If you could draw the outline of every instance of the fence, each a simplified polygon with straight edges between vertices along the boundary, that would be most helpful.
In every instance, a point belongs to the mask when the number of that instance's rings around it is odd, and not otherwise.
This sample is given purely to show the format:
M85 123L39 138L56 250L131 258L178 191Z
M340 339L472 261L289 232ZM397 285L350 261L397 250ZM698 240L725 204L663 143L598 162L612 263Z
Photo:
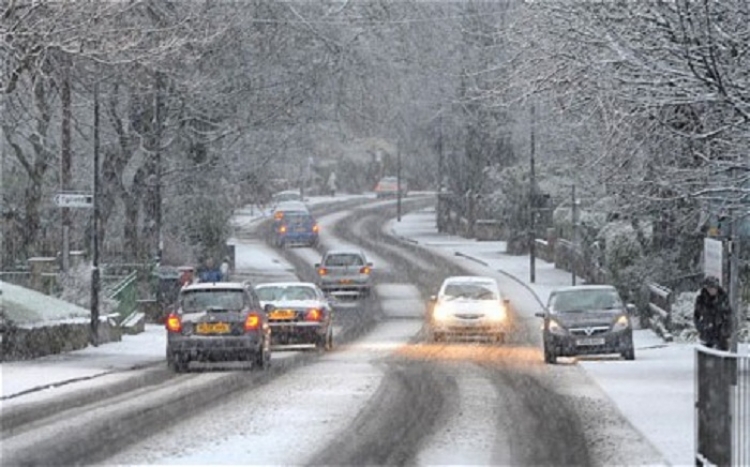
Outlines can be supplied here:
M696 351L696 465L750 465L750 355L742 355L699 347Z
M672 306L674 299L674 294L672 290L655 283L647 283L646 288L648 295L648 306L650 327L656 331L665 341L670 341L673 339L672 332Z

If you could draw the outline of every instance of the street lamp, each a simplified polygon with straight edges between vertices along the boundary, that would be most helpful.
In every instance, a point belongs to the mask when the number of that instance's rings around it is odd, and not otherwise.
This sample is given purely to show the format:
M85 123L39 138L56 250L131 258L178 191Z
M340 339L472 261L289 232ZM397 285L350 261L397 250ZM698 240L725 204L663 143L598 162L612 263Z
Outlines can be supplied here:
M401 222L402 203L401 180L401 151L399 145L397 148L397 222Z

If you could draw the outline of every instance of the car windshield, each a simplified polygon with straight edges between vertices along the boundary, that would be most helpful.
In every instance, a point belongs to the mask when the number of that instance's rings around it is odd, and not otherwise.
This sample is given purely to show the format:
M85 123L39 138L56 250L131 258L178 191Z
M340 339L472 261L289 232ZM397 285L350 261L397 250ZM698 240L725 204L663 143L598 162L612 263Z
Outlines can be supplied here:
M231 310L241 310L244 305L244 295L242 290L226 289L212 289L208 290L193 290L183 291L180 299L183 312L190 313L203 311L212 309Z
M490 284L476 283L451 283L446 285L443 291L443 297L448 300L462 298L462 299L483 300L497 300L498 296L497 293Z
M299 300L313 300L317 298L317 294L313 288L308 286L259 286L255 288L260 300L265 301Z
M607 289L587 290L583 290L559 292L554 295L550 302L550 309L555 313L564 313L603 310L618 308L622 308L622 303L616 291L612 289Z
M326 266L361 266L365 264L361 256L357 254L336 254L327 256L325 263Z
M300 201L301 199L300 195L297 193L292 193L294 192L290 193L280 193L273 196L274 201L278 202L295 201Z

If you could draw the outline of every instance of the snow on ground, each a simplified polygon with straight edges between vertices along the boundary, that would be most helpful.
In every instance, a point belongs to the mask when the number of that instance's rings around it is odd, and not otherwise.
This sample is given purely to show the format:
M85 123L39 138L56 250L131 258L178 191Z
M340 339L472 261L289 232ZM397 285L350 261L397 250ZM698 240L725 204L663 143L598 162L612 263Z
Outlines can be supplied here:
M385 316L389 318L399 318L424 319L425 308L425 303L418 290L413 284L381 284L376 284L376 294L381 303L381 308Z
M694 464L694 368L695 346L683 343L665 343L649 330L639 330L634 333L637 361L629 362L611 358L589 358L577 360L580 365L605 392L625 417L674 465ZM541 302L545 303L551 290L559 286L566 286L572 283L571 273L555 269L554 265L536 258L536 284L529 284L529 255L513 256L505 254L505 242L479 242L437 233L434 210L425 210L403 216L401 223L393 221L385 229L405 239L454 256L464 256L495 270L514 277L519 287L522 283L533 290Z
M119 372L161 361L164 361L166 338L164 327L157 325L147 325L145 332L135 335L125 335L120 342L106 344L96 347L91 347L62 354L48 356L29 361L4 362L0 364L0 378L2 382L2 399L7 398L22 392L37 388L63 383L67 381L99 376L115 372Z
M378 271L390 271L390 266L386 260L366 250L364 250L359 246L348 243L334 236L331 232L333 226L342 219L350 215L353 211L339 211L339 212L321 217L317 219L320 226L319 240L320 244L328 250L333 249L343 249L348 248L364 251L369 261L373 263L373 270ZM367 206L371 207L381 203L374 203Z
M382 324L358 342L326 355L314 363L283 375L247 393L236 397L138 443L106 461L107 465L158 464L162 465L189 464L215 465L220 464L249 465L300 465L333 440L354 420L361 408L375 393L383 376L383 371L377 362L403 344L419 330L420 321L399 321Z
M45 294L23 287L0 281L0 288L5 316L20 326L38 324L53 321L77 321L90 319L90 310Z

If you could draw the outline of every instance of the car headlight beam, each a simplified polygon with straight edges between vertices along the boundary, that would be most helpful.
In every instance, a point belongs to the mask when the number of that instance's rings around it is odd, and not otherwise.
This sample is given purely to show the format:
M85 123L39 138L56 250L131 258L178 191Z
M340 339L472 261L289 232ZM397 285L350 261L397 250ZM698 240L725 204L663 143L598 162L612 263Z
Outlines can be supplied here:
M567 330L559 323L555 320L551 319L548 324L548 329L550 333L560 335L565 335L567 334Z
M448 319L450 316L450 310L448 306L438 303L434 306L433 315L433 320L440 321Z
M630 326L630 321L627 315L622 315L617 318L617 319L612 326L612 331L615 332L624 330L629 328Z

